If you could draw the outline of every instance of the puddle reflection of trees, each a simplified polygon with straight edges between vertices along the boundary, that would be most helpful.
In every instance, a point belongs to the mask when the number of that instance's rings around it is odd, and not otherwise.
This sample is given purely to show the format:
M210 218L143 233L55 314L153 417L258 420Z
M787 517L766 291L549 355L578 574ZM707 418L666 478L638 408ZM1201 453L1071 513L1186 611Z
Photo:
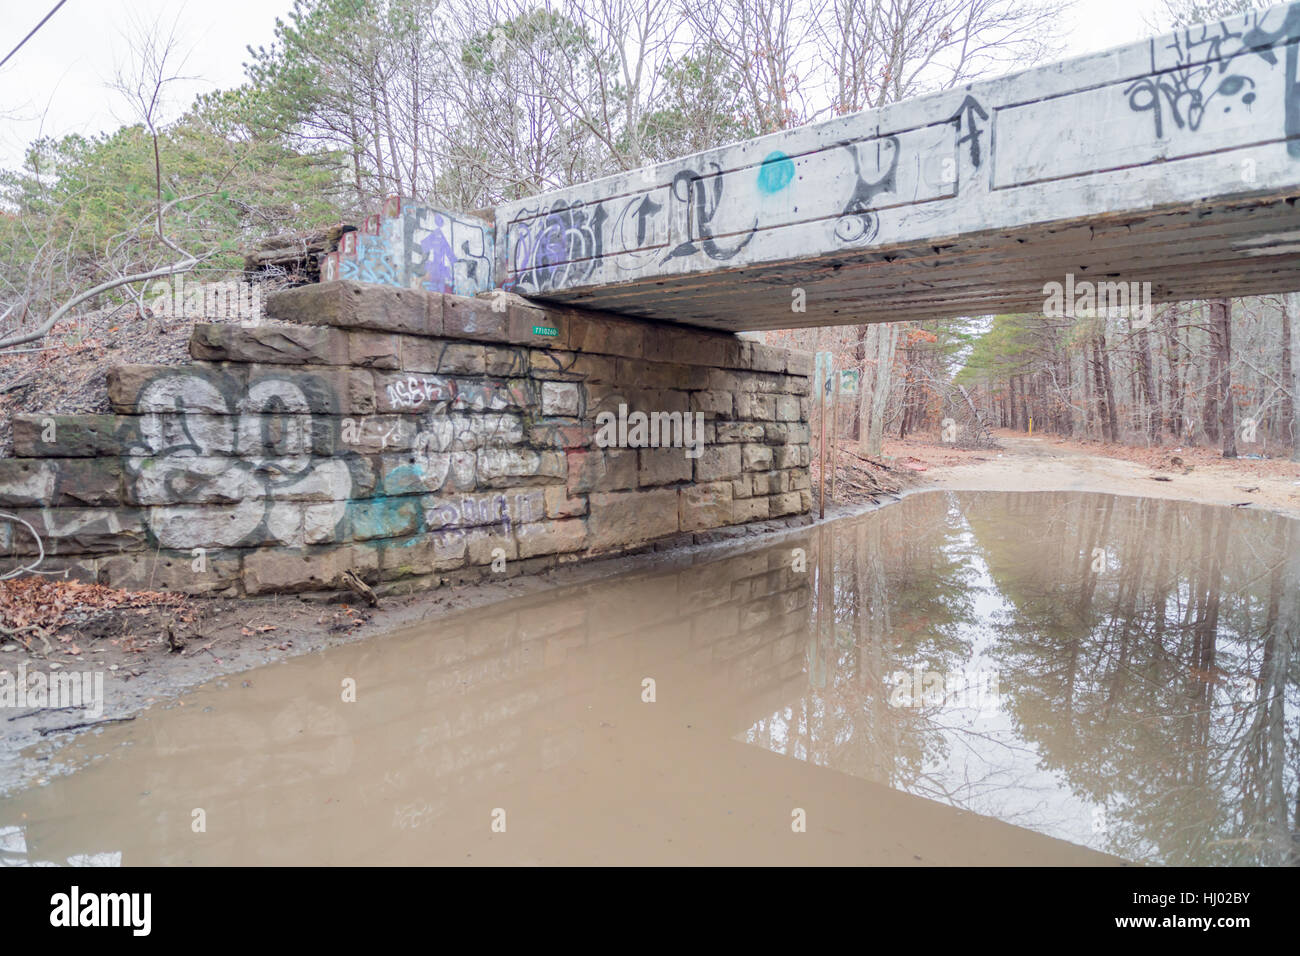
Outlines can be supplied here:
M1168 501L1081 493L921 495L854 523L823 531L815 575L807 665L810 690L796 704L753 725L746 738L771 749L982 813L1001 790L998 817L1050 832L1063 815L1080 831L1080 808L1092 809L1090 843L1127 858L1172 864L1295 864L1300 817L1300 723L1296 716L1300 693L1300 524L1277 516ZM890 675L903 670L958 674L978 660L995 668L1001 699L993 716L943 702L915 707L890 707Z

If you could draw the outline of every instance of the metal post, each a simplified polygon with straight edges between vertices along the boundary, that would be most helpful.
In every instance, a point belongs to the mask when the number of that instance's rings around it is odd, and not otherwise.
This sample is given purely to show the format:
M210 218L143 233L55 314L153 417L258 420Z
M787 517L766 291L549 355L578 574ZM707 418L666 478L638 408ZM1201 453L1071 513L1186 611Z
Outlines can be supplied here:
M823 388L819 397L821 423L820 428L821 432L819 446L819 470L820 482L819 495L820 499L819 510L819 518L824 519L825 515L826 470L826 415L825 388Z
M837 372L834 378L834 392L832 402L831 447L831 486L830 497L833 503L835 499L838 464L838 413L840 401L840 393L841 377Z

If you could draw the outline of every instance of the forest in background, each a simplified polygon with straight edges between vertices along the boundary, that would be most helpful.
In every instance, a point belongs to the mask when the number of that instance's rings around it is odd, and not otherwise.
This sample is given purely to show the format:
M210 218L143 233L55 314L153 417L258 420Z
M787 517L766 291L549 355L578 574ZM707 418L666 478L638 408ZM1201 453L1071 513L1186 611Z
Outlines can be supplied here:
M885 104L1038 63L1062 52L1060 0L296 0L269 48L249 49L243 86L205 95L174 116L166 107L169 87L183 71L183 52L165 24L140 25L112 85L133 120L108 134L37 140L20 169L0 171L0 349L40 348L49 334L76 335L76 316L90 309L118 309L124 320L149 320L148 282L183 273L205 279L239 275L246 247L266 238L355 221L389 195L412 195L449 209L472 210L765 133ZM1221 447L1224 454L1300 454L1293 343L1300 297L1273 297L1162 305L1141 329L1124 319L996 316L775 333L783 343L837 353L837 367L859 369L862 385L844 425L868 455L878 455L884 437L934 433L950 418L968 442L999 426L1135 444L1196 443ZM1248 0L1165 0L1154 31L1266 5Z

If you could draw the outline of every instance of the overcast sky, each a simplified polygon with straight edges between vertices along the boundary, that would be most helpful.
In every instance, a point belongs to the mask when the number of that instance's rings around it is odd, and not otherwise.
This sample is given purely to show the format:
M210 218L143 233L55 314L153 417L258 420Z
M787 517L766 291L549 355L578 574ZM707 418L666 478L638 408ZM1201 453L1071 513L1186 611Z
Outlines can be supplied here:
M190 103L197 93L240 84L247 45L269 45L276 17L288 12L292 0L69 0L0 72L0 167L18 166L26 144L40 135L91 134L115 128L131 117L124 113L118 94L106 87L127 53L126 37L132 22L175 24L182 48L188 55L185 73L198 79L171 87L172 114ZM1157 0L1078 0L1069 15L1068 56L1125 44L1149 34L1144 24ZM0 0L0 58L10 51L58 0Z

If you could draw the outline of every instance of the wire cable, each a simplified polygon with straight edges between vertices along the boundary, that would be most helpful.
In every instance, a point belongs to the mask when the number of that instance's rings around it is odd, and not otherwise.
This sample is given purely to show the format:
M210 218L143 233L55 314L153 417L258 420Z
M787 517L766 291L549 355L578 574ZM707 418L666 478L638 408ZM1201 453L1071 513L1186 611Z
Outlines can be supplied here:
M0 67L3 67L21 48L68 0L60 0L45 16L18 44L15 48L0 61Z

